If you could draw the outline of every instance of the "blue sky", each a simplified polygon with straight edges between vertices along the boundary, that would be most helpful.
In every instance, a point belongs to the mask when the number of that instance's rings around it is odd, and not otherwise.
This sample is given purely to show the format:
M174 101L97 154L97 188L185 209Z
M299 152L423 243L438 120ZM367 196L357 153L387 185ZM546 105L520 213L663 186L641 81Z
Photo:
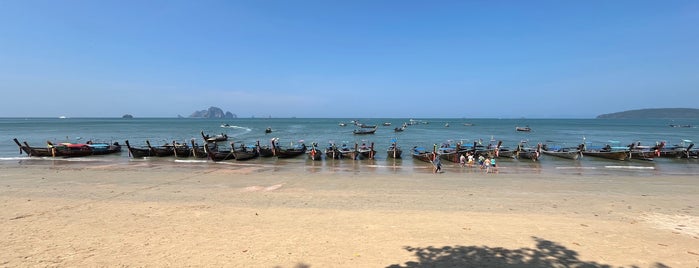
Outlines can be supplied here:
M645 108L699 108L699 1L274 1L23 1L5 0L0 4L0 117L118 117L127 113L140 117L173 117L216 106L244 117L256 116L291 117L339 117L558 118L592 118L599 114Z

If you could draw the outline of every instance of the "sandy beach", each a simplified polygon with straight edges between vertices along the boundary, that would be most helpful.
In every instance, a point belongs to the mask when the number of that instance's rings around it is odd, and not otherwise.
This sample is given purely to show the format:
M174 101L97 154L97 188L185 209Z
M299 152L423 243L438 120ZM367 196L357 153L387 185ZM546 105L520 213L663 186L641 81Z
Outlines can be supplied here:
M444 174L433 174L428 171L392 173L367 170L355 172L310 172L306 169L277 169L252 165L160 164L144 162L126 164L0 164L0 267L50 266L67 267L122 266L279 267L667 267L699 267L699 180L694 176L579 176L575 175L457 172L448 169Z

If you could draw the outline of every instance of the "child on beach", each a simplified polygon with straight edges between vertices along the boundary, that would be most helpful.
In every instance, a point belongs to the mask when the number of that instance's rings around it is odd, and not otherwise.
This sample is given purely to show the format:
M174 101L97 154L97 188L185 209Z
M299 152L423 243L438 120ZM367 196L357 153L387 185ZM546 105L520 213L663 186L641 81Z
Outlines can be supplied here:
M474 162L474 158L473 154L469 153L468 154L468 165L470 168L473 167Z
M493 169L494 172L497 173L498 169L497 170L496 159L493 157L490 158L491 165Z
M482 169L484 168L484 163L485 157L482 155L481 154L478 158L478 160L479 168Z
M460 160L460 166L463 167L465 166L466 162L466 157L462 154L461 153Z
M491 159L489 156L488 158L484 160L484 164L483 165L485 168L485 172L486 174L490 172L491 163Z

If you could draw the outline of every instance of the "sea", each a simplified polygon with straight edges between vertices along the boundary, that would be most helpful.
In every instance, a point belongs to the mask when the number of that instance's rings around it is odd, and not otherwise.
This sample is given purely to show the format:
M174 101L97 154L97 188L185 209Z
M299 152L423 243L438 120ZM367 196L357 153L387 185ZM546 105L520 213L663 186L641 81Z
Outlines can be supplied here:
M147 162L168 165L214 166L208 160L178 159L173 157L138 159L130 158L125 146L121 154L75 158L31 158L21 153L13 140L25 141L34 146L45 146L47 141L83 143L89 141L125 144L126 139L133 146L144 146L147 139L155 146L175 141L188 143L193 139L202 145L201 131L209 135L226 134L237 144L269 144L271 139L277 138L280 145L306 144L317 143L323 150L329 143L344 144L374 144L377 153L376 160L334 160L312 161L304 157L289 159L263 158L243 162L234 160L214 164L224 168L239 165L257 165L275 170L279 168L304 170L312 172L397 173L432 172L432 164L411 159L410 151L415 146L430 149L445 143L492 144L502 141L503 146L514 148L521 142L534 146L539 143L561 146L576 146L584 142L587 146L626 145L639 142L643 145L653 145L664 140L667 145L692 143L699 140L699 119L676 120L662 119L524 119L414 118L247 118L225 119L170 118L0 118L0 164L8 165L43 164L48 165L76 163L82 165L105 162L121 165L127 168L130 164ZM671 159L659 158L652 161L637 160L621 161L584 157L576 161L544 155L539 161L498 158L498 173L510 173L653 176L658 175L699 175L699 159ZM444 171L468 174L482 172L477 169L460 167L457 163L444 163ZM396 160L386 157L386 149L393 141L403 149L403 159ZM375 134L363 135L352 134L356 127L355 123L378 126ZM518 126L531 128L530 132L515 131ZM409 124L403 132L393 131L404 124ZM266 128L272 128L272 133L265 133Z

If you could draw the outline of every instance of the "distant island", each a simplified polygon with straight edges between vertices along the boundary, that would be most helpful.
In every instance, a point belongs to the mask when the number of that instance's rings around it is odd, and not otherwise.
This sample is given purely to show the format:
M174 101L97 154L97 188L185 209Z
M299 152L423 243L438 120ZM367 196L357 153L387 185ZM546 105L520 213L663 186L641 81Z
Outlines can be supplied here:
M630 110L621 112L605 114L600 115L595 118L602 119L643 119L647 118L668 119L689 119L687 118L699 119L699 109L689 108L655 108L651 109L646 109Z
M132 119L133 117L133 115L129 114L125 114L121 117L127 119Z
M228 111L224 113L222 109L217 107L212 106L206 110L196 111L189 116L191 118L237 118L237 115L232 113Z

